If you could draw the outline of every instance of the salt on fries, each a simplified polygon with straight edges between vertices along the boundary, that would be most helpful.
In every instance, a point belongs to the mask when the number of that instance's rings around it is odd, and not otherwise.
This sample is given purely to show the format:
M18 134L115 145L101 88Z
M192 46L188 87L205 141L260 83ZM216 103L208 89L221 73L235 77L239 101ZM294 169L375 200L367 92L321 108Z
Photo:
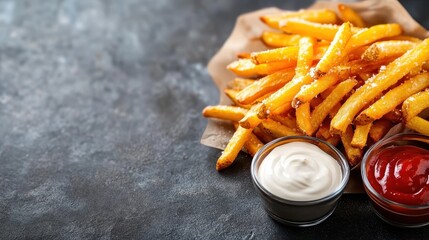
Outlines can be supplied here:
M343 150L351 166L355 166L360 162L364 152L369 146L383 137L393 125L401 121L410 129L429 135L429 121L425 120L422 111L429 107L429 64L429 39L422 40L402 34L401 26L394 23L367 26L364 20L351 8L343 4L338 4L339 15L330 10L303 10L263 16L259 19L274 30L261 33L261 41L268 47L266 51L237 53L238 59L226 67L239 77L231 81L225 91L235 106L208 106L202 111L205 117L232 121L236 130L217 162L216 169L221 170L231 165L239 152L244 148L252 156L267 142L283 136L300 135L314 136L327 141Z

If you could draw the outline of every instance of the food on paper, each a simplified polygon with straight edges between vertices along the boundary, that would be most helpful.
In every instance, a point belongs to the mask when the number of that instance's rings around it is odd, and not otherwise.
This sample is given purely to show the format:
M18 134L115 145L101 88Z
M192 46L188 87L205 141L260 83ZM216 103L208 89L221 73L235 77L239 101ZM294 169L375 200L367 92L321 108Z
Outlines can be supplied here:
M235 106L209 106L203 112L203 116L232 121L237 126L234 134L219 158L216 167L219 171L231 165L241 149L257 139L262 143L284 136L303 135L314 136L330 142L342 150L352 167L358 165L368 147L383 138L393 125L402 121L408 128L429 135L429 123L418 113L429 107L417 96L428 94L425 90L429 85L428 63L429 57L429 39L417 39L403 34L402 28L399 24L391 23L368 26L362 18L347 5L338 4L340 16L331 10L304 10L259 16L273 31L261 31L261 40L268 48L261 51L235 53L240 57L226 67L238 77L224 90ZM408 107L404 102L414 103L417 107ZM257 147L253 147L249 153L253 155Z

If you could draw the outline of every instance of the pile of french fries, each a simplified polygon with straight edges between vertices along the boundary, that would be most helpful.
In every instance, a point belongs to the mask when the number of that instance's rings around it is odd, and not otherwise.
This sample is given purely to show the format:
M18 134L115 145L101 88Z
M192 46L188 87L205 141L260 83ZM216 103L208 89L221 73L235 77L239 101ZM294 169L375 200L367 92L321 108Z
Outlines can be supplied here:
M236 130L217 162L216 169L221 170L231 165L243 147L253 156L264 144L276 138L294 135L305 135L318 137L342 149L352 167L359 164L366 149L381 138L396 124L402 122L407 127L418 132L429 135L429 122L422 117L420 113L429 106L429 60L429 39L424 40L404 35L400 25L395 23L383 24L368 27L360 16L348 6L339 3L338 14L331 10L305 10L262 16L261 20L274 30L264 32L260 38L269 50L247 53L237 53L239 58L226 67L239 77L231 81L224 93L233 101L233 106L208 106L203 111L203 116L232 121Z

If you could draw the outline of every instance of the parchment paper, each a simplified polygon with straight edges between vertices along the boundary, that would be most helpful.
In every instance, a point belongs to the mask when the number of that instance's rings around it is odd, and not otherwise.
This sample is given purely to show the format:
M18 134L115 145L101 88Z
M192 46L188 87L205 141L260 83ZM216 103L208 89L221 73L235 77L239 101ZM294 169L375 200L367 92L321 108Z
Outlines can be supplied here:
M220 92L220 99L219 104L226 105L232 104L223 91L226 87L228 82L234 79L235 75L225 68L228 64L237 59L237 53L244 52L249 52L268 49L259 39L260 36L264 30L272 30L260 21L259 17L263 15L284 11L277 8L268 8L244 14L238 17L233 30L231 34L222 47L210 61L207 68L209 73ZM429 37L429 32L420 25L414 20L397 0L369 0L351 3L345 3L361 15L364 20L369 26L382 23L400 23L406 35L414 36L420 38L425 38ZM207 126L201 138L201 143L205 145L223 150L231 137L233 133L233 128L231 123L223 121L209 119ZM360 176L359 170L356 169L351 172L351 176L348 185L345 190L346 193L364 193ZM340 2L324 1L319 1L308 8L314 9L331 9L337 12L337 7ZM401 128L395 128L394 131L396 131Z

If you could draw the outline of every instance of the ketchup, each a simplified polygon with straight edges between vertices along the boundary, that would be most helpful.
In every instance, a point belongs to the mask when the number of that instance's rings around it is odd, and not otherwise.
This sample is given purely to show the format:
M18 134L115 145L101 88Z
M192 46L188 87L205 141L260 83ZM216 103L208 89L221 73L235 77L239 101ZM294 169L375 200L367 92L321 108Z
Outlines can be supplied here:
M370 161L367 170L368 179L373 188L380 194L386 198L395 202L410 205L425 205L429 204L429 151L418 147L407 145L402 146L392 146L382 150L373 157Z

